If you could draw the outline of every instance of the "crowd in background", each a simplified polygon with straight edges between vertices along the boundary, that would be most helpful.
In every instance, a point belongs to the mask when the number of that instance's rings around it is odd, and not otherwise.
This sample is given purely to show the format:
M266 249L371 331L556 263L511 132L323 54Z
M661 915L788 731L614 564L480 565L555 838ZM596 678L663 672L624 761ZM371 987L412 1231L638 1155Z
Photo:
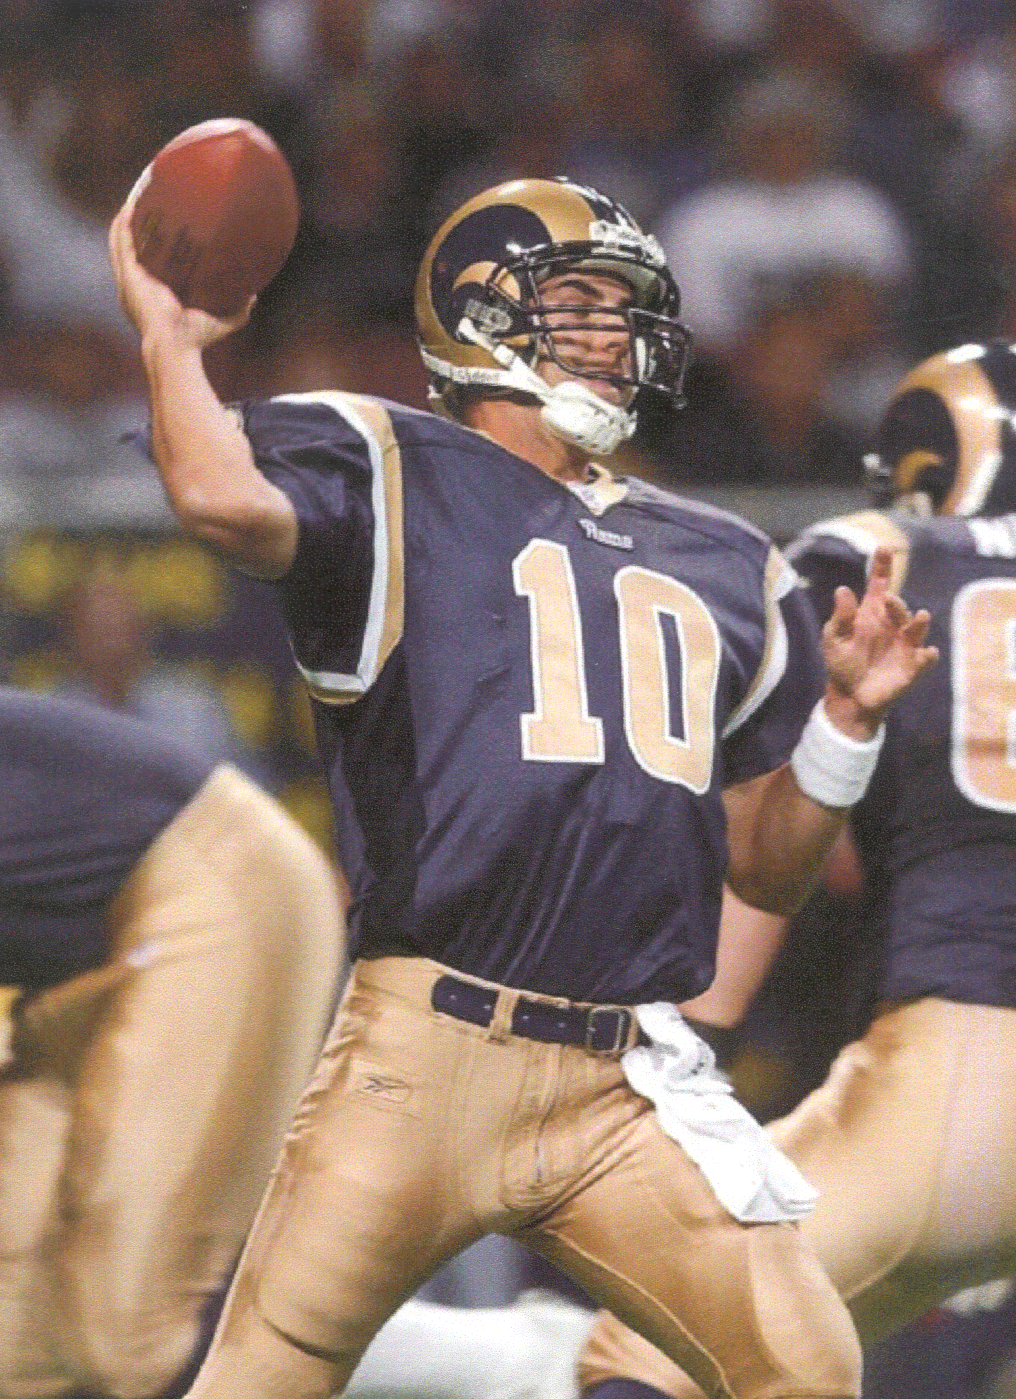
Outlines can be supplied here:
M250 116L275 136L295 168L304 212L297 248L246 331L216 354L216 383L228 396L276 387L361 386L406 402L423 402L424 384L410 329L413 277L419 254L440 218L470 193L512 175L567 174L616 194L660 238L678 278L699 351L683 421L661 411L643 413L638 466L666 481L847 484L859 480L863 443L888 389L913 359L961 340L1016 330L1016 23L1005 0L440 0L104 0L7 0L0 92L0 473L8 484L94 465L136 408L136 356L106 268L105 227L143 167L163 142L192 122L223 114Z
M183 127L216 115L248 116L271 133L292 162L302 201L302 222L294 252L244 330L211 351L212 380L225 397L327 387L369 392L423 407L426 387L412 332L413 280L421 252L441 219L470 194L507 177L565 174L616 195L662 243L678 281L697 350L681 415L647 402L626 467L671 486L861 487L863 454L887 393L915 360L963 340L1016 334L1016 20L1010 0L150 0L2 0L0 60L0 533L5 601L5 678L139 711L242 763L327 841L325 804L314 780L310 736L278 630L258 625L269 603L194 554L168 557L146 463L121 437L145 419L136 341L114 297L105 228L152 154ZM765 1059L767 1027L787 1020L762 1009L756 1037L756 1103L775 1114L809 1082L777 1079ZM822 1012L796 1024L818 1078L839 1026Z

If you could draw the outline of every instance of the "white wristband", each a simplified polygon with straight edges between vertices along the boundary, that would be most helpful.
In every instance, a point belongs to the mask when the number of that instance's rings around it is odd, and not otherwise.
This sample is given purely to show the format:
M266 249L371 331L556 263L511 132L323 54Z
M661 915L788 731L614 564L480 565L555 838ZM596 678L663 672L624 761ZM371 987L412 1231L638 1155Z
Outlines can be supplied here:
M885 735L884 722L873 738L865 741L855 740L844 734L833 724L826 713L824 701L820 700L811 713L791 758L791 765L798 784L804 794L821 805L834 808L846 808L854 805L863 796L873 773Z

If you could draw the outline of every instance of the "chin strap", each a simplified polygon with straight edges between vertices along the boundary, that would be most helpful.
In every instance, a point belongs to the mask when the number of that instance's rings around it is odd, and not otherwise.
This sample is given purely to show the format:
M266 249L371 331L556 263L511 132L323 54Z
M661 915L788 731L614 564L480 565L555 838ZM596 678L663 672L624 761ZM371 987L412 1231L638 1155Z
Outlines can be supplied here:
M636 425L636 415L601 398L586 384L572 379L551 387L508 346L492 340L465 316L459 323L458 334L488 352L502 368L503 372L499 377L500 386L516 389L537 397L542 403L541 418L549 429L564 442L596 455L608 455L633 435Z

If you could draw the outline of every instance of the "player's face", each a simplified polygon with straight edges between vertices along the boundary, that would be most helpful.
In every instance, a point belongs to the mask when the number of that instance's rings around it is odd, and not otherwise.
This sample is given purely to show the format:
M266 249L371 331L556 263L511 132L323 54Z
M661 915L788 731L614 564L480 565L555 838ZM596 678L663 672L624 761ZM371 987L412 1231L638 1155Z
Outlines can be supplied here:
M536 369L551 386L578 375L596 375L590 386L609 402L624 403L632 396L631 386L618 383L616 379L632 372L632 345L626 318L620 314L632 304L631 288L622 280L606 274L592 273L578 269L551 276L540 287L540 301L545 313L554 356L542 345Z

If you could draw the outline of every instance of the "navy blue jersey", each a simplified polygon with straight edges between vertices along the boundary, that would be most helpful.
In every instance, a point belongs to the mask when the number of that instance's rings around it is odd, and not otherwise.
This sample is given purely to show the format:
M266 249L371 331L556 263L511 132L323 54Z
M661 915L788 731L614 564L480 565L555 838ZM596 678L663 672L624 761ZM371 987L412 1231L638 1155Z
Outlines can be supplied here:
M764 536L734 518L598 470L587 485L571 490L480 434L440 418L368 398L324 393L287 396L245 408L245 424L260 469L291 498L299 519L298 556L280 588L297 661L314 695L319 748L335 808L339 852L353 895L350 932L353 956L422 955L492 981L574 999L625 1002L692 995L711 980L720 892L727 857L721 788L772 770L787 760L821 685L814 621L792 570Z
M912 608L927 607L933 615L929 639L940 648L941 660L890 710L886 739L873 782L853 817L859 847L880 898L889 937L886 997L895 999L927 994L990 1004L1016 1005L1016 518L920 520L901 513L866 512L813 526L788 552L808 580L821 617L827 615L837 582L860 588L875 545L886 544L894 554L892 586Z
M0 983L36 990L102 964L107 956L106 912L110 900L136 862L203 783L209 770L140 722L85 705L0 687Z

